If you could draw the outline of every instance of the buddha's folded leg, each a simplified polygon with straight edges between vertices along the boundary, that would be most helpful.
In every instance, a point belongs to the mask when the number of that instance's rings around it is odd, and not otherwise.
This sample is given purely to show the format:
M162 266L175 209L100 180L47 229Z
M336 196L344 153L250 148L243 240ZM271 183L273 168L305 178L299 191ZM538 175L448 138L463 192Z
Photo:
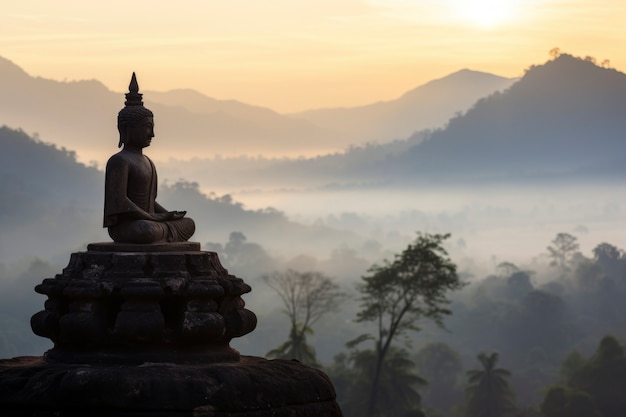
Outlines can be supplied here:
M168 229L168 233L165 239L169 242L180 242L187 241L192 236L195 231L195 225L194 221L190 218L184 218L173 220L164 222L166 223Z
M165 241L169 234L169 228L165 223L147 220L137 220L117 224L108 228L109 235L115 242L144 244Z

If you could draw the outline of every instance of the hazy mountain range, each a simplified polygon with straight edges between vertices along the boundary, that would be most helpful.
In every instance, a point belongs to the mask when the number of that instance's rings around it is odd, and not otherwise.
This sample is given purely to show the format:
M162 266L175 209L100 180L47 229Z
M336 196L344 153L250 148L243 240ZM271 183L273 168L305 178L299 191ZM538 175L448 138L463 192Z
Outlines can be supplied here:
M0 263L23 258L37 256L49 259L59 255L65 257L68 252L74 250L84 250L88 242L111 240L102 225L104 190L104 172L78 163L72 153L34 139L22 131L6 127L0 127L0 220ZM289 220L284 214L275 209L247 210L229 196L207 196L201 193L197 184L186 182L168 183L161 181L158 201L170 210L186 210L198 225L193 239L202 243L227 241L230 232L239 231L251 239L261 239L265 236L282 236L272 248L287 248L298 243L300 247L310 247L330 242L348 242L360 240L355 234L322 226L305 226Z
M165 151L174 159L158 164L163 179L197 181L206 189L238 189L257 186L288 187L311 187L384 184L455 178L465 180L506 180L563 178L622 178L626 171L626 118L622 115L626 105L626 75L614 69L602 68L589 61L564 54L542 65L530 67L521 79L503 91L498 90L511 81L498 77L464 70L411 91L397 101L350 109L319 110L298 114L299 119L233 101L218 101L189 90L178 90L165 93L146 92L144 98L157 115L157 138L147 153L156 160ZM120 106L120 94L112 92L96 81L60 82L31 77L7 60L0 60L0 88L8 99L0 102L2 123L41 133L42 140L79 152L86 149L98 152L100 162L116 150L115 115ZM361 119L373 123L375 113L380 128L392 120L402 120L412 105L425 108L428 99L441 95L439 111L432 113L432 125L440 124L444 113L452 111L454 92L464 90L455 97L464 99L490 89L497 92L479 99L464 113L457 112L442 128L415 133L407 139L389 139L376 144L353 145L345 151L298 159L258 157L220 158L204 157L200 148L206 148L206 156L219 153L220 146L235 148L256 133L278 128L291 139L297 130L300 139L336 129L344 129L337 120ZM220 131L227 136L244 130L251 129L246 139L214 141L214 133L199 141L204 132ZM271 142L277 147L284 136L275 134L272 141L263 142L270 154ZM175 136L176 124L182 132L174 142L159 138ZM301 141L288 140L295 148ZM354 121L355 131L363 125Z
M145 105L155 113L156 136L149 153L155 159L203 157L243 155L286 156L311 155L342 151L350 145L361 144L374 140L387 141L397 138L404 138L416 131L439 127L457 112L463 112L478 99L510 85L513 81L496 76L464 70L412 90L397 100L351 109L329 109L290 115L281 115L269 109L227 100L215 100L192 90L177 90L161 93L150 91L149 86L142 84L141 74L137 74ZM126 86L119 86L119 92L112 92L96 80L61 82L31 76L7 59L0 59L0 123L32 133L36 133L47 142L75 151L83 162L93 160L102 163L115 151L118 139L116 116L123 103Z
M626 171L626 75L614 69L602 68L587 60L567 55L562 55L542 65L530 68L521 80L505 91L480 100L465 114L451 120L445 128L434 132L429 139L414 146L393 163L404 168L402 175L469 176L480 178L484 176L542 178L553 176L573 176L577 179L611 176L623 179Z
M440 79L434 80L410 91L395 100L375 103L364 106L349 108L333 108L312 110L293 114L293 116L307 120L317 125L345 133L355 139L350 143L354 145L370 142L386 143L393 139L405 139L420 130L443 127L452 116L468 109L478 100L496 91L502 91L511 86L517 79L505 78L486 73L464 69Z
M562 55L542 65L531 67L521 79L506 90L478 100L467 112L454 117L441 129L419 132L404 140L353 147L343 153L329 154L303 160L227 159L175 161L162 165L162 171L173 178L183 177L206 183L221 173L230 187L239 188L262 186L284 187L367 186L447 181L529 181L564 180L573 181L607 179L623 180L626 175L626 75L614 69L602 68L587 60L567 55Z

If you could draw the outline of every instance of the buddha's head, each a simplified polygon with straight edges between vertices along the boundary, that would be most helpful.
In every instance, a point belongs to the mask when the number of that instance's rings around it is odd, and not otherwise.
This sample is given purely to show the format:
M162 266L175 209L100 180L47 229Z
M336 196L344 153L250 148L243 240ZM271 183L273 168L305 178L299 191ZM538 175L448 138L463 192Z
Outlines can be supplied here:
M143 106L142 94L138 93L139 89L135 74L133 72L129 88L129 93L125 94L126 98L125 106L118 114L118 130L120 135L119 148L129 140L132 132L135 131L145 125L148 121L152 124L153 116L153 112Z

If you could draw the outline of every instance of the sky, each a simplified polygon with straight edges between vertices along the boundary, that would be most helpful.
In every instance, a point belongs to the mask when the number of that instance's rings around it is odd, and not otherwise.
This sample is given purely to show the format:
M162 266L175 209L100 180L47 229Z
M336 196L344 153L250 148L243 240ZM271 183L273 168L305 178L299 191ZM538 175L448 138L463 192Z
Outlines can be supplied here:
M383 100L391 100L416 87L464 68L510 77L520 77L527 67L544 63L553 47L577 56L593 56L600 62L608 58L612 67L626 71L626 56L622 53L626 36L626 3L622 0L214 0L179 0L172 2L109 0L96 2L76 0L3 0L0 18L0 55L18 65L31 75L62 81L97 79L116 92L126 92L131 72L136 70L142 90L165 91L176 88L191 88L217 99L233 99L287 113L323 107L357 106Z

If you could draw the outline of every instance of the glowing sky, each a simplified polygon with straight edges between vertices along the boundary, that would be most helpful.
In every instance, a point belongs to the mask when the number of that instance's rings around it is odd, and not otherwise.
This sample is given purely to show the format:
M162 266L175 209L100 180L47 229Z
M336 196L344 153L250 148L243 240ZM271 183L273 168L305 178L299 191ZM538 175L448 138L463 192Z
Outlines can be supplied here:
M174 2L111 0L95 1L65 0L3 0L0 18L0 56L9 59L32 75L59 80L98 79L114 91L125 91L131 71L137 71L142 89L163 91L174 88L193 88L217 99L235 99L285 112L332 106L350 106L395 98L410 89L463 68L468 68L510 77L520 76L529 65L546 62L550 48L556 47L578 56L594 55L599 61L609 59L612 66L622 71L626 70L626 56L623 52L626 38L626 3L622 0L256 0L178 0Z

